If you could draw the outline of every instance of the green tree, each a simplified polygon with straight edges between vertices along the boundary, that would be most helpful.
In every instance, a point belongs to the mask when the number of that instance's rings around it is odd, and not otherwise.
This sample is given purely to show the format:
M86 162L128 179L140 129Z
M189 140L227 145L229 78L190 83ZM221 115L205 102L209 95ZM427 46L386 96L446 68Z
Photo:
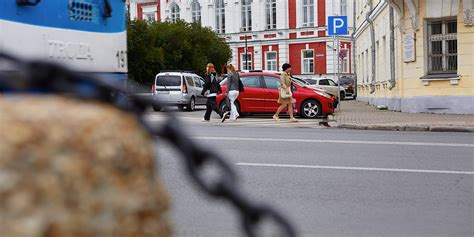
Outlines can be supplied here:
M209 28L205 28L198 24L192 24L181 21L175 23L161 22L127 21L129 78L142 84L148 85L152 84L153 78L159 71L170 70L183 70L196 72L198 74L203 75L205 71L205 67L207 63L213 63L218 68L227 63L231 56L231 50L224 40L218 37L218 35Z

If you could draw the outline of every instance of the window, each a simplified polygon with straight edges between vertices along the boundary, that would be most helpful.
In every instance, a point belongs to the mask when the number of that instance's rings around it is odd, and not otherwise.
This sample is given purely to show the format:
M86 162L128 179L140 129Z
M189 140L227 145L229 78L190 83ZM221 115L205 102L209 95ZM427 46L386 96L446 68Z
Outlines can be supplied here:
M388 64L387 59L387 53L386 36L383 36L382 39L382 55L381 66L383 67L383 71L382 74L384 78L389 78L388 69L389 62Z
M323 79L319 81L319 85L328 85L329 87L329 80L327 79Z
M250 53L246 53L248 54L243 53L242 55L241 53L241 60L242 70L252 70L252 54Z
M245 76L240 78L242 82L242 84L246 87L261 88L260 79L260 77L258 76Z
M143 13L143 20L153 22L157 21L156 20L155 14L157 13L153 12L145 12L147 13Z
M361 63L361 67L359 69L361 73L362 77L362 81L364 84L365 80L365 73L366 73L364 69L365 69L365 56L363 51L361 54L361 58L359 60Z
M171 6L171 21L174 22L175 22L180 19L180 10L179 6L175 3L174 2Z
M252 13L251 9L251 5L252 1L250 0L241 0L241 13L242 19L241 17L242 23L242 31L251 31L252 29L252 22L251 13Z
M156 79L156 86L181 86L181 76L165 75L163 76L158 76Z
M341 0L340 5L340 15L343 16L347 16L347 0Z
M314 0L303 0L303 26L306 27L310 27L314 26Z
M277 53L275 52L266 52L265 56L266 58L266 70L275 71L277 71Z
M333 80L329 79L326 81L328 81L328 85L331 86L337 86L337 85Z
M314 51L312 50L303 50L302 53L302 70L303 74L310 74L314 73Z
M194 83L196 87L202 87L201 80L197 77L193 77Z
M435 21L430 21L428 24L428 74L445 73L457 73L457 23L455 18L451 20Z
M186 80L188 86L190 86L194 87L194 82L191 76L185 76L185 80Z
M200 23L201 21L201 7L198 1L196 0L194 0L191 4L192 18L192 22L195 22Z
M311 85L317 85L317 80L313 79L305 79L306 82Z
M349 50L347 49L341 49L341 56L344 55L344 57L342 58L338 58L340 59L341 67L340 66L341 73L349 73Z
M265 76L263 77L266 85L266 88L271 89L278 89L280 85L280 80L278 78L267 76Z
M215 14L216 16L216 31L221 34L225 33L225 9L224 0L216 0Z
M276 22L277 18L276 13L276 0L266 0L266 29L276 29Z
M366 49L365 54L365 79L368 84L370 80L368 79L370 79L369 76L369 53L368 49Z

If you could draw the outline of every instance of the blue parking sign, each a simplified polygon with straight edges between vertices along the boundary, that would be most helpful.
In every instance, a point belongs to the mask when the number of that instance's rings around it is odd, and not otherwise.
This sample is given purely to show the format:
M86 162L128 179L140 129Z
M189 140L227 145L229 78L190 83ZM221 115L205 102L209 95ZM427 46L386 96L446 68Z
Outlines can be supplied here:
M348 35L348 23L347 16L328 16L328 34L329 36L340 35Z

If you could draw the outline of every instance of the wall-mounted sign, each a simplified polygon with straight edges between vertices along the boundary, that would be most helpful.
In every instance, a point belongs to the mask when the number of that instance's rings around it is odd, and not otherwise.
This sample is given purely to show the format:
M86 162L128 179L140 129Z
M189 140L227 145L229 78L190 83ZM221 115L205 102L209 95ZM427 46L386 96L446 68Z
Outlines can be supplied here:
M403 60L405 63L410 62L414 62L416 58L416 52L415 47L416 49L415 40L415 33L413 32L408 32L403 35Z

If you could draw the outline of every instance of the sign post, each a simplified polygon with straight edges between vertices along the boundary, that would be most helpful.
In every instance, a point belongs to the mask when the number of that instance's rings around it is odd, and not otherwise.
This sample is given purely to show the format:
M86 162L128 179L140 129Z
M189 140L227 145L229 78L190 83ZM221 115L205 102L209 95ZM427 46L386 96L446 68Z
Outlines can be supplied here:
M328 35L333 37L333 60L337 60L337 67L334 67L334 62L333 65L334 78L338 77L337 78L338 88L338 96L337 94L338 102L339 111L341 107L341 100L340 95L341 87L339 82L340 76L340 65L339 61L345 57L345 52L343 57L341 57L339 38L340 35L348 35L348 23L347 16L328 16Z

